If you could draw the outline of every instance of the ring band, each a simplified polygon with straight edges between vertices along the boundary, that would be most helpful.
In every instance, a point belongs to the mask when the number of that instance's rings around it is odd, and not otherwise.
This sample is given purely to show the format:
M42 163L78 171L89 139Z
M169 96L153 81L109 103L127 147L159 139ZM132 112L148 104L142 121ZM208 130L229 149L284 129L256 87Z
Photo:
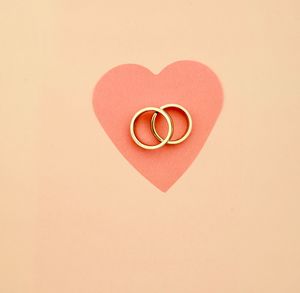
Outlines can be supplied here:
M167 143L168 143L173 134L174 129L172 120L168 113L163 110L164 109L153 107L146 107L136 112L131 121L130 126L130 130L131 136L135 143L142 148L150 150L152 150L160 148L163 146ZM166 120L168 125L168 131L167 135L164 139L160 137L159 142L160 140L160 143L156 145L148 145L141 142L137 137L135 133L135 122L138 117L144 113L150 111L154 111L157 116L157 113L161 114Z
M167 141L167 144L178 144L182 142L187 139L187 138L190 134L192 130L192 119L190 114L185 108L180 105L176 104L167 104L159 108L162 110L164 110L168 108L176 108L181 110L186 115L188 123L188 128L184 135L180 138L176 140L171 140L171 139ZM153 115L151 119L151 129L154 136L161 142L165 141L158 133L155 126L155 123L158 113L162 114L158 111L156 111Z

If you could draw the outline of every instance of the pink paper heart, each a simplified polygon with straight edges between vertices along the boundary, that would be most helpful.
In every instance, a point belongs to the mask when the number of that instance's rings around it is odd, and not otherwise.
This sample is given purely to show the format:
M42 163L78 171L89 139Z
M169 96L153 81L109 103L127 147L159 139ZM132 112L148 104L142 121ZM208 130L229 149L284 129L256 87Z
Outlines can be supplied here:
M94 90L93 103L95 113L100 123L112 141L122 154L141 174L162 191L167 191L189 167L200 151L213 127L222 107L223 99L222 87L216 75L206 66L198 62L190 61L179 61L165 67L158 75L154 74L146 68L139 65L128 64L115 67L105 74L98 82ZM132 116L142 108L150 106L159 107L170 103L176 103L181 105L189 111L193 120L193 130L188 139L179 145L168 145L156 150L145 150L137 146L130 137L129 126ZM175 123L175 127L183 128Z

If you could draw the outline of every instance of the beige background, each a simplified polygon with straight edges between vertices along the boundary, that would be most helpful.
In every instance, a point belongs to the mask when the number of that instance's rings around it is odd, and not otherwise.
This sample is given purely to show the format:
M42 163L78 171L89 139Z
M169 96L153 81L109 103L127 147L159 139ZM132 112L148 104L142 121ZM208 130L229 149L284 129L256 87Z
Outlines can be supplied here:
M266 293L300 293L300 229L299 200L300 98L299 67L300 63L299 20L299 0L261 1L64 1L60 0L36 1L1 1L0 135L0 195L0 293L69 293L83 292L162 293L205 292L240 293L261 292ZM137 173L114 148L95 118L91 103L92 90L99 77L113 66L124 63L139 63L157 72L168 64L181 59L198 60L208 65L220 76L225 92L224 109L206 145L190 169L166 194L160 192Z

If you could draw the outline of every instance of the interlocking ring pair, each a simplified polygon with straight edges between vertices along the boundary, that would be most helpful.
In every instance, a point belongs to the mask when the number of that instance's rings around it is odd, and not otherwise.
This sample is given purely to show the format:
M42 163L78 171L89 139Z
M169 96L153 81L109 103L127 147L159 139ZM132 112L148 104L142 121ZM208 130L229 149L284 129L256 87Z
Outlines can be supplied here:
M187 139L190 134L192 130L192 119L190 114L183 106L176 104L168 104L159 108L155 107L147 107L142 109L135 113L131 121L130 126L130 133L133 140L139 147L149 150L152 150L160 148L166 144L170 144L174 145L182 142ZM151 130L154 136L157 138L160 143L156 145L148 145L141 142L137 137L135 133L135 123L138 117L139 117L143 114L149 111L155 111L151 119ZM186 131L184 135L180 138L175 140L171 140L174 130L173 120L169 114L164 110L168 108L176 108L180 110L185 114L187 118L188 126ZM168 127L168 132L165 138L162 138L158 133L155 125L156 119L158 114L160 114L166 119Z

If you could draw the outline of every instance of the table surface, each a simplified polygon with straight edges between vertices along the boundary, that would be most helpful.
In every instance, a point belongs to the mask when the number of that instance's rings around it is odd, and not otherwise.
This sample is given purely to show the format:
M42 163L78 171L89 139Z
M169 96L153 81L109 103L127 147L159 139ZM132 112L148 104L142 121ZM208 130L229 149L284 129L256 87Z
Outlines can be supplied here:
M299 212L300 136L300 84L299 80L300 46L299 0L210 1L183 0L173 1L99 1L31 0L21 2L9 1L1 5L0 130L0 178L1 274L0 291L14 293L66 293L85 292L160 293L207 292L240 293L260 292L267 293L300 293L300 216ZM92 108L92 93L97 80L109 69L122 63L136 63L158 72L169 63L183 59L196 60L205 63L217 73L223 85L225 100L222 112L206 144L193 164L179 181L165 194L151 185L120 155L98 123Z

